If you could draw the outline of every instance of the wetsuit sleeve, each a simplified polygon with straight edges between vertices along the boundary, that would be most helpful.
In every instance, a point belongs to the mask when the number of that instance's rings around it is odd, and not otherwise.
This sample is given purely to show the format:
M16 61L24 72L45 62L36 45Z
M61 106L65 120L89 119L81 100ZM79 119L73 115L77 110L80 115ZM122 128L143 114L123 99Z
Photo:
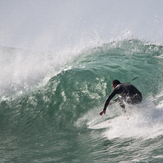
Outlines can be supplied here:
M117 93L117 89L114 89L107 99L104 105L103 111L104 110L105 111L110 101Z

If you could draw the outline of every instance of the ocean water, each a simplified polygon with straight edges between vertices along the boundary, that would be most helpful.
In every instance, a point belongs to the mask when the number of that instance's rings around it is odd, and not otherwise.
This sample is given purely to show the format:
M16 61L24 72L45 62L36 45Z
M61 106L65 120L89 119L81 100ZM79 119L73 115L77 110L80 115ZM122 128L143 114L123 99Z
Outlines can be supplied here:
M5 47L0 47L0 71L1 75L0 88L0 162L21 163L43 163L47 162L66 163L117 163L128 163L133 162L138 163L152 162L159 163L163 162L163 45L156 43L150 43L140 39L125 39L123 40L116 40L77 50L69 50L63 54L59 53L47 52L44 53L27 51L20 49ZM117 103L109 106L105 115L99 117L99 112L103 109L103 105L106 99L112 90L111 83L113 79L118 79L122 82L130 82L142 92L143 98L143 102L136 106L126 106L127 113L125 115ZM138 78L132 81L136 76Z

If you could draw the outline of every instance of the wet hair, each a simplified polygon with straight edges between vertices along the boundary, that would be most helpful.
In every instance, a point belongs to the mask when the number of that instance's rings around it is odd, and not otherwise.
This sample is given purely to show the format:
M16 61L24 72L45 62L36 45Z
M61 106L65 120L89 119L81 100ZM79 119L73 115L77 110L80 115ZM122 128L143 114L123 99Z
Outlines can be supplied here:
M116 79L112 81L112 85L114 86L115 85L121 84L119 80Z

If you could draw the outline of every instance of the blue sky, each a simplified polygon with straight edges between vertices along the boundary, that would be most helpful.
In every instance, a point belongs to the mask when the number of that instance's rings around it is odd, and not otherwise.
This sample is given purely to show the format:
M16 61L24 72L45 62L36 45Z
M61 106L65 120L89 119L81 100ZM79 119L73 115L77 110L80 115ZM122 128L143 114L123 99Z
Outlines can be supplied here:
M162 0L86 0L30 0L26 1L22 0L0 0L0 35L1 33L0 42L0 46L8 46L20 48L42 50L58 50L70 46L75 46L82 42L88 44L93 40L106 41L115 40L119 38L128 37L132 36L136 38L150 40L148 41L163 43L163 12L162 8L163 4Z

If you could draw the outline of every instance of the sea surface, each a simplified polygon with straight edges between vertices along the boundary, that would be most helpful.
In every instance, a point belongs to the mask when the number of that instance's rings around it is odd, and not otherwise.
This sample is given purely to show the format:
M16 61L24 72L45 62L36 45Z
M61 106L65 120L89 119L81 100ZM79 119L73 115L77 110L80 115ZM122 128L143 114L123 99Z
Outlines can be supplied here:
M50 52L34 52L8 47L0 47L0 72L1 76L0 85L0 162L5 163L94 163L159 163L163 162L163 44L152 43L139 39L125 39L123 40L116 40L91 46L78 50L71 50L62 54ZM113 79L118 79L123 83L130 82L142 92L143 100L141 104L133 106L127 104L125 114L117 103L108 107L105 115L101 116L98 113L103 109L103 105L106 99L112 91L111 83ZM132 81L136 77L136 79Z

